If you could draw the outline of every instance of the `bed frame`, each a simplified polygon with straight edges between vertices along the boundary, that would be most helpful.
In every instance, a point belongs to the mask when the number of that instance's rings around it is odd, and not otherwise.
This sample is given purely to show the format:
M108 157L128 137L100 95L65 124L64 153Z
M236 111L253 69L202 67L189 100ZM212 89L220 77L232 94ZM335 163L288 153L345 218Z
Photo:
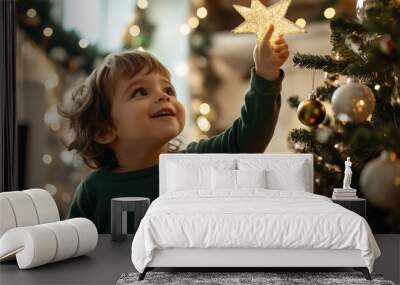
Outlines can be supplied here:
M359 250L301 249L282 249L228 248L168 248L155 250L153 258L149 263L143 272L139 276L139 280L143 280L148 271L156 269L200 269L208 271L214 271L222 268L231 271L252 271L255 269L262 271L273 269L284 268L288 270L297 268L316 269L324 268L328 269L347 268L352 268L362 272L367 281L372 279ZM160 177L159 184L160 196L166 191L165 187L168 178L167 173L168 162L186 159L191 161L200 160L207 160L209 164L216 160L222 159L241 158L284 159L292 159L304 160L307 166L305 175L306 175L308 183L306 191L313 193L313 154L250 154L246 153L234 154L173 154L169 153L160 155L159 168Z

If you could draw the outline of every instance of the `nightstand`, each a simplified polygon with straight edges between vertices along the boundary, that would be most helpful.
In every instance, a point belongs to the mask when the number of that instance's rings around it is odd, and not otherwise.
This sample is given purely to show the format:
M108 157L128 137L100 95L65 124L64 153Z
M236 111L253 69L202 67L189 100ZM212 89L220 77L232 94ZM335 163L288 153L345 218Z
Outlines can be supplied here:
M333 199L331 198L332 201L358 214L364 218L366 219L366 199L362 198L351 199Z
M124 241L127 237L127 212L134 212L134 233L135 233L150 204L150 199L143 197L120 197L118 198L112 198L111 203L111 234L112 240L117 242Z

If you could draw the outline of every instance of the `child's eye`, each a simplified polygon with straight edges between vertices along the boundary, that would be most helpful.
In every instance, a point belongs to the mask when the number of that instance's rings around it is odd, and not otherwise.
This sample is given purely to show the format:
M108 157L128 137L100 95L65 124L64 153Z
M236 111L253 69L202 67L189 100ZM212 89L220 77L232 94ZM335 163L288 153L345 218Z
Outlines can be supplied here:
M146 96L147 95L147 91L143 88L139 88L137 89L133 92L131 97L136 97L136 95L142 95Z
M165 88L165 92L169 95L171 96L175 96L175 92L174 88L170 87L166 87L168 88Z

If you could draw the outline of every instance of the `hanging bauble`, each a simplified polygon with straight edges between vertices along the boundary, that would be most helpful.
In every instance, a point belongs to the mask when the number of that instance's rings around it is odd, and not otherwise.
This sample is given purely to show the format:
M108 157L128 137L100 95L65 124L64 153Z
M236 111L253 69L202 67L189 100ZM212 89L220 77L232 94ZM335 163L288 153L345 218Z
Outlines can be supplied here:
M353 78L348 78L347 83L339 87L334 91L331 101L333 110L337 119L343 122L349 122L360 123L364 121L371 115L375 108L375 98L373 93L371 89L367 86L361 83L357 80Z
M297 114L298 118L304 125L312 127L312 126L316 126L324 121L326 113L326 110L324 106L316 97L314 93L313 93L308 97L310 98L303 101L299 104L299 105L297 109Z
M357 18L358 18L361 23L367 18L367 12L366 14L367 9L377 0L357 0L356 9Z
M361 191L371 204L384 208L392 209L395 208L400 208L400 162L395 153L390 153L387 151L383 151L379 157L367 163L361 173L360 180Z

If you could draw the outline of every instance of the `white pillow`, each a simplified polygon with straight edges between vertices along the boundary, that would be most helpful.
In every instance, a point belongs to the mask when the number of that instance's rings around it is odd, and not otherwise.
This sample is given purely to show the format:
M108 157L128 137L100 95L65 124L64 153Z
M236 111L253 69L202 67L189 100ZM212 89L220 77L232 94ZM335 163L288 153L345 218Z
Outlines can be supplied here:
M303 191L306 191L308 184L309 170L304 160L274 159L238 159L237 163L240 170L253 170L266 169L266 173L267 189L278 190Z
M217 169L213 167L211 169L211 178L212 184L211 188L214 190L222 189L229 190L236 190L236 170L228 169Z
M167 186L168 191L181 191L197 189L211 189L210 167L202 166L189 166L173 163L171 163L167 166L169 167L168 171Z
M267 188L266 179L266 169L258 170L240 170L218 169L212 168L211 172L212 190L237 190L241 188Z
M267 173L265 169L261 169L263 170L235 170L236 173L237 185L238 188L267 188Z
M280 190L301 191L306 192L306 187L307 183L306 179L306 175L304 175L304 165L299 164L288 172L275 169L271 169L267 171L267 175L268 187L270 189L276 190Z

